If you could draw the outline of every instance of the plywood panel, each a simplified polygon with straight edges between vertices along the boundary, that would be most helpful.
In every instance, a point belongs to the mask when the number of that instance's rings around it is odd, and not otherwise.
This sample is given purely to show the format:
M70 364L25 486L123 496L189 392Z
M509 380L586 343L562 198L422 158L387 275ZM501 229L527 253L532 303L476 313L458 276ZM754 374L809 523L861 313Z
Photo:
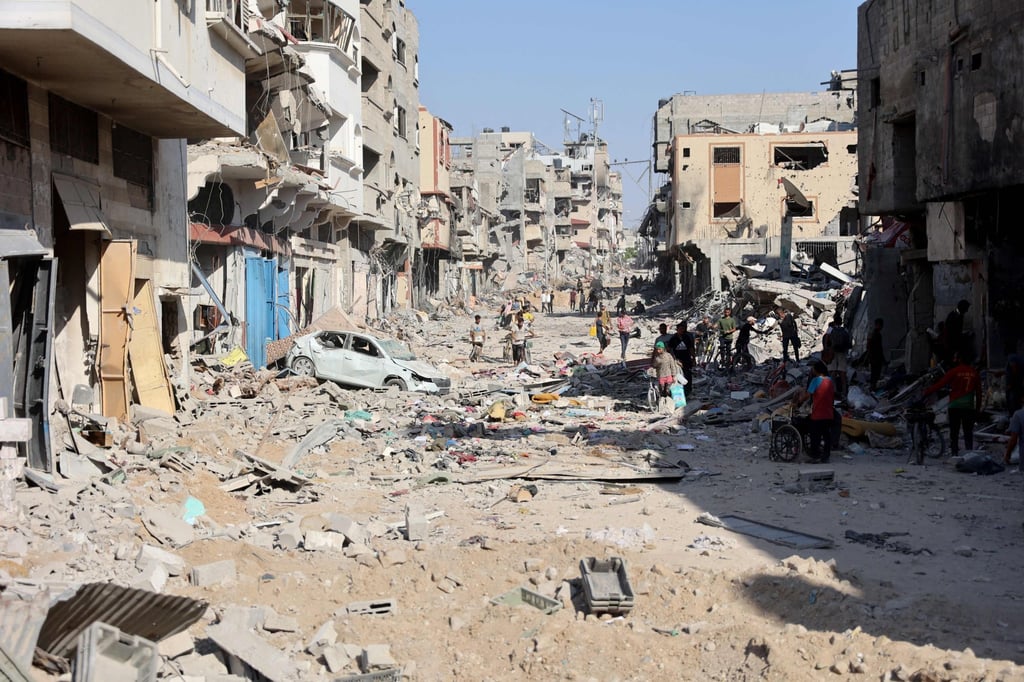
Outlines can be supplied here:
M101 402L103 415L124 420L128 419L129 401L128 362L128 345L131 332L127 312L134 304L136 242L132 240L115 240L104 243L100 263L100 296L101 318L99 339L98 366L101 391Z
M738 164L730 164L726 165L713 165L713 181L714 203L729 203L741 201L741 182L742 166Z
M133 326L128 348L132 377L137 394L139 404L174 414L175 408L169 376L164 361L153 287L150 279L137 279L135 287Z

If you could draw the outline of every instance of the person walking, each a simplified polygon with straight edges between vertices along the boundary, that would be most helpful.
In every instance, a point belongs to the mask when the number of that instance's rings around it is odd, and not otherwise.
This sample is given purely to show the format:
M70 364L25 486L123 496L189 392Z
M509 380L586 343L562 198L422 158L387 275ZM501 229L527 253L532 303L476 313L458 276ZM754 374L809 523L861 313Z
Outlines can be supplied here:
M591 289L587 301L587 312L592 313L596 311L598 303L598 296L596 290Z
M755 325L757 321L755 317L749 315L743 324L739 327L737 335L735 347L736 355L750 355L749 351L749 347L751 332L762 334L766 333L756 329Z
M922 392L922 398L948 386L950 390L947 414L950 433L950 446L952 456L957 456L959 451L959 439L961 428L963 429L964 441L967 450L973 450L973 434L977 413L981 409L982 395L980 375L976 369L965 361L964 352L954 353L954 367L948 371L936 382Z
M872 392L877 391L877 384L880 378L885 361L882 333L884 322L883 318L876 318L874 322L874 327L868 338L866 346L867 357L870 369L870 380L869 387Z
M809 423L810 459L814 462L829 462L832 444L832 432L835 416L834 404L835 396L835 384L829 375L828 367L819 360L812 364L812 377L806 390L801 392L795 401L796 406L811 398L812 406Z
M478 314L474 316L474 322L470 328L471 352L469 358L470 362L475 362L481 360L483 347L486 340L486 333L481 322L481 315Z
M616 304L616 310L617 314L621 314L626 312L627 308L626 296L624 292L618 300Z
M534 337L535 335L531 328L527 326L522 316L519 316L511 331L512 353L512 359L513 365L517 365L524 361L525 357L525 346L528 338Z
M662 342L665 346L667 350L670 350L669 341L674 334L668 333L668 325L665 323L659 323L659 334L655 341L655 346L658 342Z
M676 332L671 336L667 345L674 357L682 368L682 372L687 381L683 388L688 399L691 395L693 383L692 371L695 361L695 340L693 336L687 329L687 323L684 319L676 325Z
M841 399L845 399L847 391L848 354L853 345L851 334L843 325L840 313L836 313L823 339L823 345L822 360L826 363L830 373L836 385L836 395Z
M616 322L618 332L621 346L620 359L625 364L628 345L635 326L633 319L627 314L625 310L621 310L618 315Z
M577 293L576 289L571 289L569 293L569 300L570 312L575 312L577 303Z
M604 350L608 344L607 335L608 327L605 322L604 312L603 310L595 313L594 324L596 331L595 335L599 344L599 348L598 355L603 355Z
M955 363L954 356L958 353L964 354L967 350L966 338L964 332L964 324L965 316L970 307L970 303L963 299L958 302L956 306L947 316L945 320L944 331L945 335L944 342L944 349L947 356L946 361Z
M789 347L792 346L793 350L793 357L796 362L799 362L799 352L801 345L795 316L791 314L784 308L779 307L778 311L780 322L780 327L782 334L782 349L784 362L789 362Z
M670 389L675 380L675 376L678 372L678 366L673 356L667 352L665 345L661 342L656 342L651 360L651 364L655 371L658 382L661 401L671 396Z

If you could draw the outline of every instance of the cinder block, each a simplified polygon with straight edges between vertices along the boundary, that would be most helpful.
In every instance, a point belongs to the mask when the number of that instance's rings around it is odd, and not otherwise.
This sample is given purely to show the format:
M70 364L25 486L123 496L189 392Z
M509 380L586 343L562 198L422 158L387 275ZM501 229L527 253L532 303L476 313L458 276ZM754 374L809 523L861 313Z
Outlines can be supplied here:
M175 576L182 575L187 568L186 561L180 556L157 547L150 545L143 545L140 549L135 562L136 567L141 570L145 570L147 566L153 563L158 563L164 566L169 576Z
M351 542L357 544L365 544L368 539L365 529L352 519L343 515L335 513L326 514L327 524L327 529L342 534Z
M199 566L194 566L191 571L190 580L191 584L200 587L207 587L216 585L231 581L235 581L237 577L236 563L231 559L214 562Z
M405 520L406 536L407 540L415 542L424 540L428 537L429 531L429 523L425 516L423 510L419 505L409 504L405 510Z
M835 469L818 467L812 468L799 469L798 482L809 490L821 490L833 488L836 484Z
M167 570L164 564L154 562L147 564L140 574L136 577L131 586L137 588L159 593L165 588L169 577Z
M338 673L345 669L351 661L344 646L342 645L334 645L324 648L322 653L326 666L331 673Z
M390 649L389 645L383 644L368 645L363 651L360 662L363 672L368 672L374 669L393 667L397 664L390 653Z
M313 635L306 647L306 651L315 656L320 655L326 648L334 645L337 641L338 636L334 626L334 622L331 619L322 625Z
M296 618L278 614L272 610L269 610L262 625L263 630L270 632L294 632L298 631L298 622Z
M171 659L190 653L194 650L194 641L187 631L183 631L163 640L158 643L158 651L160 655Z
M345 541L345 536L336 532L307 530L304 535L303 548L310 551L328 551L335 550L339 551L343 549Z

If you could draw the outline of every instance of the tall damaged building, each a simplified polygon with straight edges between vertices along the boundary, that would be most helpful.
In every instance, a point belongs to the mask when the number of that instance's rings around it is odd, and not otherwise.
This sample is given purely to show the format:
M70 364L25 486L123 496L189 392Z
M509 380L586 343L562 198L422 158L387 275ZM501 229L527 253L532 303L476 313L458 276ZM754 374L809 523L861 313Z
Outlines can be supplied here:
M33 419L33 439L24 446L29 467L53 473L56 467L49 441L63 442L67 424L52 412L57 402L124 420L134 402L174 411L171 383L188 370L180 363L176 377L165 374L164 353L176 352L187 359L192 325L188 315L190 285L186 201L186 137L230 137L246 134L246 62L255 48L245 37L249 12L228 2L183 3L164 0L139 4L93 0L60 1L44 3L14 3L0 15L0 166L4 189L0 196L0 278L11 285L0 301L0 394L15 415Z
M719 285L722 264L759 263L785 277L790 273L789 245L797 257L851 269L854 236L860 231L856 204L857 188L856 73L834 72L826 90L820 92L719 95L677 94L660 102L654 118L653 171L664 174L668 181L657 190L638 231L650 258L657 261L662 281L679 291L686 302Z
M246 136L233 138L220 137L188 146L188 197L190 253L197 292L188 311L193 323L193 342L202 352L215 353L242 346L253 365L260 367L278 359L273 350L268 358L267 344L290 335L343 301L345 267L350 261L350 242L344 237L353 220L362 215L362 186L359 63L359 3L354 0L333 0L327 3L293 0L283 3L251 3L243 37L251 49L246 61Z
M558 278L600 274L615 256L622 229L622 196L621 175L610 170L607 145L602 139L596 144L587 136L566 143L563 151L551 150L531 133L504 127L499 132L486 128L475 137L452 138L453 175L463 187L472 188L483 216L472 229L466 228L474 243L484 241L480 231L485 225L489 231L488 247L493 250L491 276L496 285L505 286L525 277L551 281Z
M891 288L900 294L897 304L907 317L906 361L909 369L920 369L929 361L928 332L963 299L972 304L966 317L967 349L992 366L1001 366L1009 354L1021 351L1024 332L1021 292L1024 282L1020 266L1024 244L1018 224L1024 198L1024 137L1021 133L1024 95L1019 83L1024 15L1015 0L912 2L912 9L879 2L863 2L858 11L858 33L861 211L883 217L873 255L879 272L903 272L903 281Z

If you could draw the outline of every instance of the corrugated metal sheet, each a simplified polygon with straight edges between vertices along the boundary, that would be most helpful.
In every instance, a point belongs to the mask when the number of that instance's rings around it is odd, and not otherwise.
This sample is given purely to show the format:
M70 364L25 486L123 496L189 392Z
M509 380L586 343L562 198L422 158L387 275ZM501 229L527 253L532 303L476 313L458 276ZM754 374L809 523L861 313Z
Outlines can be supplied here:
M73 597L51 606L36 645L51 654L67 658L74 649L80 633L92 623L99 621L115 627L128 634L136 635L155 642L182 631L198 620L207 608L206 602L180 596L165 595L138 589L122 587L114 584L93 583L83 586Z

